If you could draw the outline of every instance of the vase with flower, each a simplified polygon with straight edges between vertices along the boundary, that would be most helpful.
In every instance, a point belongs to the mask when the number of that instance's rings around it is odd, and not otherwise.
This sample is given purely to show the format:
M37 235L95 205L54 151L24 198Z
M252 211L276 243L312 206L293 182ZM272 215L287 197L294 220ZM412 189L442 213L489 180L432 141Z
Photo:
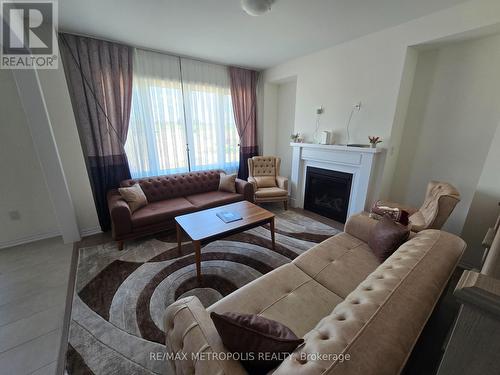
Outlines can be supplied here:
M370 136L368 137L372 148L376 148L377 146L377 144L382 143L382 140L377 136Z

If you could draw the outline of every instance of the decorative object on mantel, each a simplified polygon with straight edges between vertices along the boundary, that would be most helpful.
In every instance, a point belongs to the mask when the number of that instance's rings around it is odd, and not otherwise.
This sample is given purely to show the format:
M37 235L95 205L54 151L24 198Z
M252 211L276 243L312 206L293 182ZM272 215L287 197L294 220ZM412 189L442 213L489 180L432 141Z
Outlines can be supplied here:
M320 122L321 116L324 112L324 110L323 106L321 106L316 109L316 125L313 137L313 142L319 144L321 143L321 137L319 134Z
M321 135L319 140L319 144L327 145L330 144L331 137L331 133L328 131L325 131L321 132Z
M372 148L376 148L377 144L384 142L379 138L381 137L375 136L370 136L368 137Z
M303 143L304 139L302 135L298 132L294 134L294 133L291 134L290 139L295 143Z

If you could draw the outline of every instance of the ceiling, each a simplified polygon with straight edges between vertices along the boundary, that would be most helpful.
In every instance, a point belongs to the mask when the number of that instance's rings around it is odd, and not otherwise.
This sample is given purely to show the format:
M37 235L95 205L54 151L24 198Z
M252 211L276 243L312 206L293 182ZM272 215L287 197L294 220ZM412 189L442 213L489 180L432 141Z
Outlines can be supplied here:
M462 0L277 0L272 12L260 17L251 17L241 9L239 0L59 0L59 30L119 41L129 44L222 63L257 68L266 68L303 55L429 14L466 1Z

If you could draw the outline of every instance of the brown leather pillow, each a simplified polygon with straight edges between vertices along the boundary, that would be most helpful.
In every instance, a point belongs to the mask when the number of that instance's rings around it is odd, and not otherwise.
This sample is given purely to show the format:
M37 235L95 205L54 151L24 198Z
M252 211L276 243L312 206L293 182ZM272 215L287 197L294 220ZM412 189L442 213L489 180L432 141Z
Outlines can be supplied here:
M224 345L230 352L235 353L239 356L244 367L251 371L266 372L276 367L298 346L305 340L299 338L286 326L278 322L263 317L258 315L250 314L227 313L219 314L212 312L210 315L221 338Z
M383 262L391 255L409 238L410 230L406 227L393 221L390 217L384 216L373 228L370 235L368 244L370 248L380 261Z
M235 181L237 177L237 175L235 174L227 175L224 173L220 173L219 191L223 191L232 193L236 193Z

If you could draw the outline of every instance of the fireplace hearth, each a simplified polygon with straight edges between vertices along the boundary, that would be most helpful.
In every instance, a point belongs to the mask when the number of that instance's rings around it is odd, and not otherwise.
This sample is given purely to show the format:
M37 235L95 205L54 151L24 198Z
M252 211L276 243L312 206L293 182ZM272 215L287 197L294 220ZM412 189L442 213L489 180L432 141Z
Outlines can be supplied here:
M304 201L304 209L314 212L326 217L345 223L349 207L349 203L353 174L313 167L307 167L306 172L306 177Z

